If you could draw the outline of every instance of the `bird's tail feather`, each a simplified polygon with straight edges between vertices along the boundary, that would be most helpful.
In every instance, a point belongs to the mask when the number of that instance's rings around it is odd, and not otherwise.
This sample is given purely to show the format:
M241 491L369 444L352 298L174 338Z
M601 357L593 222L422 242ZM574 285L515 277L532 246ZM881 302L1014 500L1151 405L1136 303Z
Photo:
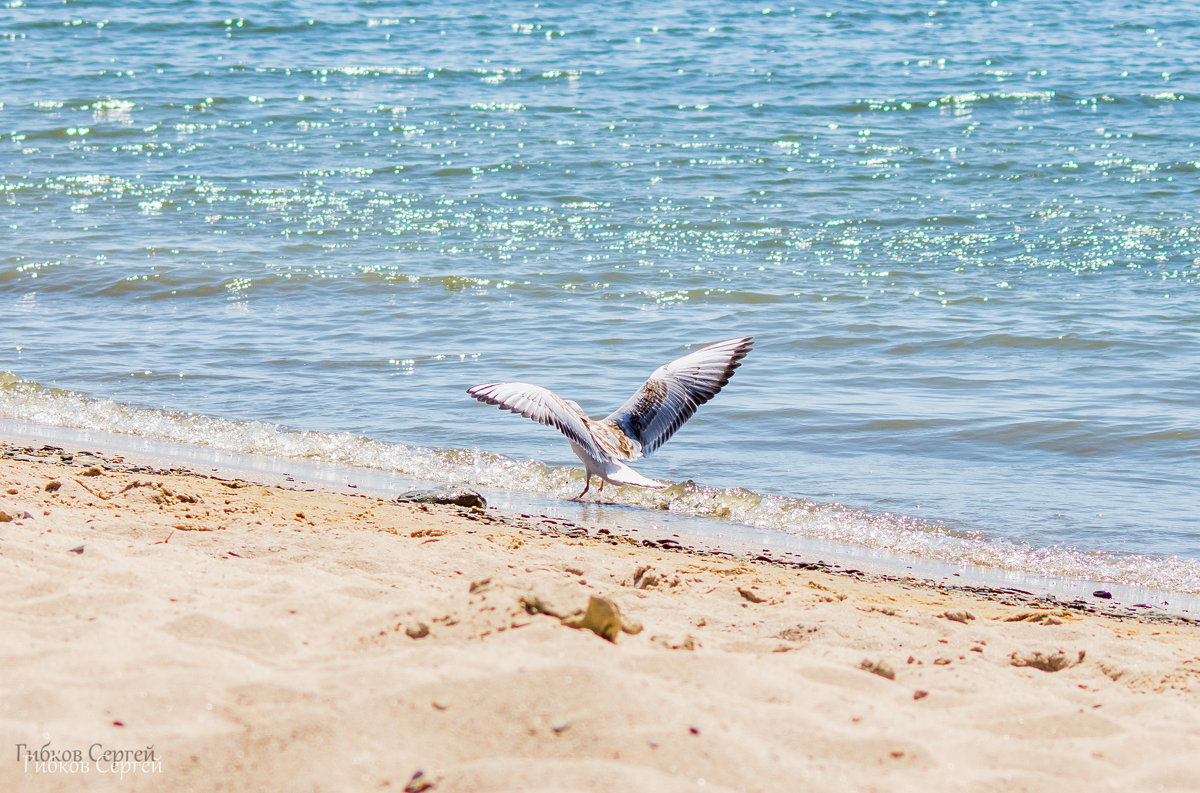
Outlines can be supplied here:
M656 489L663 489L670 486L665 483L645 477L626 465L619 465L616 469L607 473L606 478L612 482Z

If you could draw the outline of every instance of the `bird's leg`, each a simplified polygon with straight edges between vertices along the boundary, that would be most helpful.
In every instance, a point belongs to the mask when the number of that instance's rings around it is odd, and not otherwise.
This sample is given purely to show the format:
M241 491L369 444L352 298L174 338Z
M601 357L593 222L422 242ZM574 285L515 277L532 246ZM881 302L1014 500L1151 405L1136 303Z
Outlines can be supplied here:
M600 482L598 489L598 492L602 492L604 487L605 481L607 481L602 478L601 477Z
M583 490L578 496L570 500L581 500L583 496L587 493L590 487L590 480L591 474L585 471L585 486Z

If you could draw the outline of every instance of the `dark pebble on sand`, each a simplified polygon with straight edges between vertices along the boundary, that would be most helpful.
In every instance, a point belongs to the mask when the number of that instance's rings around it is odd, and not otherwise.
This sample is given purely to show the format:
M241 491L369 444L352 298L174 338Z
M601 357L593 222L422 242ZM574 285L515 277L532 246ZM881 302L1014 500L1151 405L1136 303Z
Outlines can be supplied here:
M1113 597L1111 592L1103 590L1097 590L1092 593L1093 597L1104 599L1110 599Z

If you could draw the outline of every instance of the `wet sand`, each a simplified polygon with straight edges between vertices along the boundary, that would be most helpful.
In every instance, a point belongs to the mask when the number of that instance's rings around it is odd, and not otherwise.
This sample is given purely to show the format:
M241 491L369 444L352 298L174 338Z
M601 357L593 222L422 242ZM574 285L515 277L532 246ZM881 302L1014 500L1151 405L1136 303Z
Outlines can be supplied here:
M1194 790L1200 767L1200 626L1186 619L1093 602L1066 603L1012 590L970 588L838 569L810 561L741 558L626 536L562 520L475 508L398 503L355 494L285 489L69 450L0 446L0 745L0 790L632 790L827 791L862 790Z

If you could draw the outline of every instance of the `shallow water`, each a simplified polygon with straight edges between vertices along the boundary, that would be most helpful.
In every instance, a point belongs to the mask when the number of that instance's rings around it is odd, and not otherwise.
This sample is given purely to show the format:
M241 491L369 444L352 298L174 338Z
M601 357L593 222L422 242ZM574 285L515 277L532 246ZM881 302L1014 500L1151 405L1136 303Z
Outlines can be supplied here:
M889 4L704 7L682 4L380 6L374 3L92 4L9 8L0 20L0 236L0 416L386 468L425 478L454 478L545 495L574 495L576 459L555 432L472 402L464 388L494 379L547 384L597 414L616 408L654 367L699 344L752 332L759 343L730 386L638 470L682 484L667 504L651 492L618 491L619 501L713 515L777 530L958 561L1200 592L1200 530L1194 512L1200 438L1200 271L1197 22L1168 4Z

